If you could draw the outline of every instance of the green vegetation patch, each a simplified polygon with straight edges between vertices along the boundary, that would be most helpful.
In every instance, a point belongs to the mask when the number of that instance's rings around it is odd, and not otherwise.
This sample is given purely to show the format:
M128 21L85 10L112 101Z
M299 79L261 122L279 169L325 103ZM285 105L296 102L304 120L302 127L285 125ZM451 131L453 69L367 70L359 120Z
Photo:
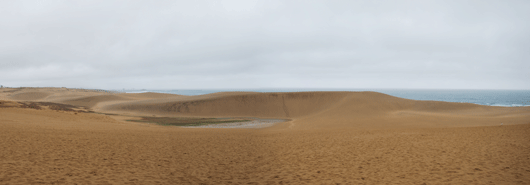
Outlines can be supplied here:
M142 117L142 119L138 120L126 120L129 121L137 122L150 123L155 123L161 125L182 126L198 126L211 124L230 123L239 122L243 122L252 121L250 120L243 119L223 118L186 118L178 117L180 118L168 117Z

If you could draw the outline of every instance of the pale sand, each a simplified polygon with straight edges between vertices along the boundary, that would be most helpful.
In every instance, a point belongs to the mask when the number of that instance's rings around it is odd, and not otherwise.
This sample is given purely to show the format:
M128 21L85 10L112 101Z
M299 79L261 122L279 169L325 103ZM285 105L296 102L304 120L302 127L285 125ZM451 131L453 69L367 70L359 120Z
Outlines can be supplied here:
M530 107L492 107L470 104L407 100L372 92L238 93L221 93L199 96L183 96L152 93L148 94L122 94L53 88L7 89L0 89L0 100L12 101L0 104L0 184L37 184L41 183L94 184L311 184L530 184ZM249 117L292 120L265 128L255 129L186 128L127 122L123 116L108 116L99 114L9 107L18 105L13 102L25 100L71 104L100 112L148 116Z

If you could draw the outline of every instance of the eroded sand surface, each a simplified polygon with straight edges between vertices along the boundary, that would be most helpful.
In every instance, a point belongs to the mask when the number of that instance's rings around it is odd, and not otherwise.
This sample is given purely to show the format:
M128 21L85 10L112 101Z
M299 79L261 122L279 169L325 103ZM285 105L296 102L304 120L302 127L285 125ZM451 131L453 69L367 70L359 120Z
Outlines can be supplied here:
M0 184L207 184L490 184L530 184L530 111L528 107L510 108L481 106L469 104L406 100L372 92L355 93L350 92L266 93L219 93L201 96L184 96L157 94L114 94L103 92L67 92L74 90L53 89L0 89L0 99L4 100L0 106ZM253 129L187 128L125 122L108 115L61 110L17 108L17 102L26 97L30 101L53 102L85 107L93 111L131 115L237 117L258 117L270 119L288 119L292 121L279 123L267 128ZM12 93L26 93L17 97Z

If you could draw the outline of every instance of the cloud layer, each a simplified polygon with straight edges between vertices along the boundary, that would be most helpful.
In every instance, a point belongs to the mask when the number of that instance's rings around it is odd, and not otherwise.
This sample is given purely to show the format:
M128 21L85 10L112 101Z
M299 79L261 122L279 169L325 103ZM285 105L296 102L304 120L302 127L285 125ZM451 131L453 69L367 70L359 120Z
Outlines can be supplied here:
M264 1L243 0L237 1L4 1L0 3L0 84L7 86L57 86L112 89L133 88L168 89L215 88L415 88L530 89L530 5L529 1L284 1Z

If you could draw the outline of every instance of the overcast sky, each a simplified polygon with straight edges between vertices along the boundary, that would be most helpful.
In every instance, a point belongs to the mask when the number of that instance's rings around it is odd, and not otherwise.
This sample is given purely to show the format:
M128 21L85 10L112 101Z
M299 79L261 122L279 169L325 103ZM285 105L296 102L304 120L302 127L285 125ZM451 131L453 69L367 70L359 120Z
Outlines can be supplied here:
M143 89L272 88L417 88L440 89L530 89L530 1L483 0L431 1L424 0L412 1L351 1L289 1L285 0L193 1L38 1L0 1L0 84L6 86L46 86L113 89L132 88Z

